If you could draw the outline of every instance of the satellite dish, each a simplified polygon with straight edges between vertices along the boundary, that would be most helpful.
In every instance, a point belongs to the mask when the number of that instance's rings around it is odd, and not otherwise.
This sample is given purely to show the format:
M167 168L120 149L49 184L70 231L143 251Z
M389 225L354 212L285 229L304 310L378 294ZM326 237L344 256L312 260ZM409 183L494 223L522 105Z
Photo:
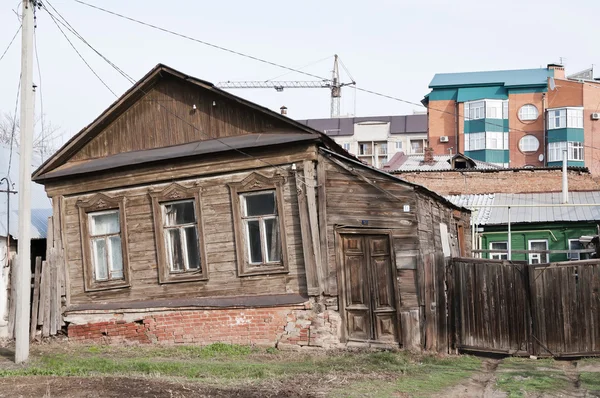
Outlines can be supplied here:
M541 163L544 159L544 155L542 154L540 154L538 158Z
M549 80L549 86L550 90L554 91L556 89L556 85L555 80L553 77L550 77Z

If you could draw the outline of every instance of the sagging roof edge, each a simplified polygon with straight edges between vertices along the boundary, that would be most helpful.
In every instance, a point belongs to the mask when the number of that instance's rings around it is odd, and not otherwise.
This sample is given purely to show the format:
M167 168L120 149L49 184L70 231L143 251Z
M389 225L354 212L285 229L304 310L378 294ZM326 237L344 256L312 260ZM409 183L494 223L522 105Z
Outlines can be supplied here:
M394 181L403 183L414 188L416 191L421 192L453 208L470 214L472 212L467 208L456 205L441 195L429 189L422 185L407 181L381 170L365 164L353 158L347 157L322 147L318 150L336 157L342 160L350 162L353 164L382 175Z
M142 86L152 84L163 76L162 73L165 73L185 81L189 81L203 88L241 104L252 108L269 116L273 117L293 126L310 134L317 134L329 146L339 151L346 151L332 139L326 135L310 127L262 106L237 96L218 88L212 83L183 73L166 65L159 63L151 70L127 90L124 94L119 97L96 118L72 137L58 150L35 170L32 175L34 179L51 170L61 165L61 162L67 159L75 153L98 134L92 134L99 123L114 112L141 89Z

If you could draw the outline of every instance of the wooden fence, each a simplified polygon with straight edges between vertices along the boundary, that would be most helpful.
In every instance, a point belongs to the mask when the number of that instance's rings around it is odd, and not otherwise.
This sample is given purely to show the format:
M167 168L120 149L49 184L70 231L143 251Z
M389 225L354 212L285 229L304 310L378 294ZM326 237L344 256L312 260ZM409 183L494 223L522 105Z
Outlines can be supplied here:
M64 291L65 287L63 275L59 266L61 260L60 256L52 251L50 251L50 256L47 261L42 261L42 257L36 257L34 273L32 275L32 281L30 319L30 336L31 340L36 339L38 329L42 337L46 337L57 334L64 324L62 316L64 301ZM11 287L9 293L9 310L8 331L10 339L14 337L15 317L16 313L15 288L15 266L18 262L18 255L11 260Z
M531 265L521 262L465 258L454 258L447 270L449 309L449 315L454 326L450 345L459 350L502 353L514 355L529 355L558 357L600 355L600 260L591 260Z

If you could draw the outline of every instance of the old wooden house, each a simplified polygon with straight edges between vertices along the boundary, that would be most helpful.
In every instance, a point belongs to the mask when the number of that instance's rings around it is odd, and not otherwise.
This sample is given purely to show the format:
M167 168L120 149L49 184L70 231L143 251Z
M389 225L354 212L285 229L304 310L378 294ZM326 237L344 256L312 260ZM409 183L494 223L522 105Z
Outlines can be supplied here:
M431 191L360 163L325 135L295 121L163 65L158 65L63 147L34 173L34 180L44 185L53 205L54 242L48 243L64 251L65 306L63 314L70 340L123 341L208 344L217 341L250 344L338 347L351 343L435 348L439 318L434 308L442 307L444 288L436 283L437 259L469 252L469 212Z

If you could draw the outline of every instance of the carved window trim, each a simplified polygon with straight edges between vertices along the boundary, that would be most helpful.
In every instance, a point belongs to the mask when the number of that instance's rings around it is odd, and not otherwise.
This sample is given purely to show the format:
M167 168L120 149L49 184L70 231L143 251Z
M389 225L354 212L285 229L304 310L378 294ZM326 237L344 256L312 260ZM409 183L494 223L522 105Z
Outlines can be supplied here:
M150 191L152 206L152 210L155 232L155 243L157 254L157 260L159 280L160 284L199 281L203 281L208 280L208 273L207 254L205 244L200 188L187 188L177 183L173 183L159 191ZM198 270L179 272L175 273L171 271L167 260L164 234L162 204L170 202L183 201L186 200L193 200L195 211L199 250L200 252L200 269Z
M104 194L98 193L86 200L79 200L76 204L79 214L81 240L84 283L84 288L86 292L125 288L130 287L130 277L128 243L127 226L125 211L125 197L112 198ZM89 226L89 214L102 211L108 211L111 210L118 210L119 214L119 218L121 241L121 247L123 267L123 279L100 281L94 280L94 266L92 258L91 238Z
M286 222L285 218L283 193L285 180L283 176L278 176L268 177L258 173L253 172L241 181L234 183L229 183L232 206L238 276L242 277L246 276L272 274L288 273L288 257L285 228ZM279 264L275 265L270 265L250 266L244 235L240 195L260 191L275 191L275 196L281 244L281 260Z

